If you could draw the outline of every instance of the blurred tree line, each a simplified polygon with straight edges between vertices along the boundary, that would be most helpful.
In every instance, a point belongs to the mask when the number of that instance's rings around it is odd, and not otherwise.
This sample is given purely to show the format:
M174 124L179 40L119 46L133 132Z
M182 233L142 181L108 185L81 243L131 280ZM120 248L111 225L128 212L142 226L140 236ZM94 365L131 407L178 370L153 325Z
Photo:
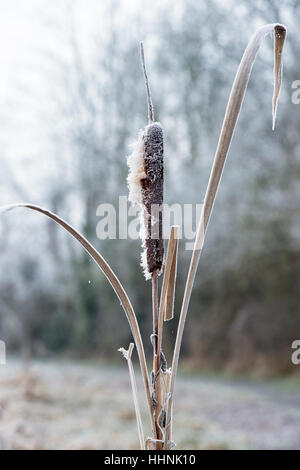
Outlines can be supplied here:
M130 152L129 145L147 120L146 99L138 49L140 40L144 39L156 116L164 125L166 144L165 202L202 203L229 93L239 61L250 37L259 25L280 21L288 27L284 59L284 78L275 133L271 131L271 111L273 60L272 39L266 39L254 68L211 221L191 303L183 347L183 356L199 366L263 373L292 371L290 343L300 336L299 291L300 274L299 191L300 163L299 143L300 107L291 103L292 82L300 77L298 61L300 12L296 1L285 0L274 2L268 0L234 3L185 1L141 2L130 8L127 1L103 1L99 12L92 2L60 2L39 16L41 30L47 32L48 42L37 45L28 61L19 65L27 70L27 81L21 73L11 85L12 92L1 114L1 203L25 200L50 208L82 231L95 245L111 265L127 289L139 318L146 347L150 352L151 310L151 285L145 282L140 267L140 243L133 240L98 240L96 236L97 206L102 202L118 205L118 196L127 194L126 180L127 172L126 157ZM96 355L114 358L118 347L127 345L131 338L125 317L112 290L93 262L59 227L35 214L19 211L0 218L1 253L0 308L0 335L7 343L8 351L21 351L27 355L65 354ZM190 255L181 241L177 286L176 319L167 326L166 352L170 350L175 339L176 327ZM97 19L87 28L83 9ZM40 84L41 92L35 87L35 79Z

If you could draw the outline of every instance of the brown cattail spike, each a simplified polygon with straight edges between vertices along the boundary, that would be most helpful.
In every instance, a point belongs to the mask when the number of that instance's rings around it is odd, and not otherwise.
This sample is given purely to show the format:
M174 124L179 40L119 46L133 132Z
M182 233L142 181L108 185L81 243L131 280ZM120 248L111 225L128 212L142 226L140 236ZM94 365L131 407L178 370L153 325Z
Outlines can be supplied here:
M163 129L159 123L154 123L146 127L144 137L144 162L145 178L141 179L142 195L142 199L144 210L144 221L145 235L144 244L145 248L144 259L144 267L148 273L152 274L155 271L160 272L163 264L164 249L162 227L163 182L164 176L163 154L164 150L163 139Z
M146 71L143 45L141 42L141 57L146 86L148 103L148 112L149 124L139 134L139 139L135 145L132 153L128 158L129 174L128 178L129 194L129 201L140 206L141 210L141 238L143 242L144 251L142 255L142 264L146 279L150 279L156 271L158 275L161 271L163 262L164 250L162 227L163 223L162 216L164 167L163 160L164 154L163 131L161 124L157 122L153 122L154 116L150 88Z
M158 123L154 123L147 126L140 132L138 141L134 144L132 153L128 158L129 174L127 179L129 190L129 202L140 207L141 229L140 237L141 237L144 250L142 254L142 264L146 279L150 279L156 269L159 273L162 267L164 251L162 228L163 183L164 172L163 159L163 131L162 126Z

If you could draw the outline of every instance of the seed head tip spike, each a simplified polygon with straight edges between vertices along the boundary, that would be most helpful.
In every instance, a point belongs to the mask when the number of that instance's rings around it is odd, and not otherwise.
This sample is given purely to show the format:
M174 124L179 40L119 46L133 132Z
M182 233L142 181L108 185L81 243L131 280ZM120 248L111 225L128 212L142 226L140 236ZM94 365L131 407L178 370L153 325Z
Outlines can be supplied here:
M154 113L150 87L148 79L148 77L145 64L145 59L143 43L142 41L140 44L141 61L142 63L144 77L146 88L147 95L148 109L148 118L149 124L153 123L154 121Z

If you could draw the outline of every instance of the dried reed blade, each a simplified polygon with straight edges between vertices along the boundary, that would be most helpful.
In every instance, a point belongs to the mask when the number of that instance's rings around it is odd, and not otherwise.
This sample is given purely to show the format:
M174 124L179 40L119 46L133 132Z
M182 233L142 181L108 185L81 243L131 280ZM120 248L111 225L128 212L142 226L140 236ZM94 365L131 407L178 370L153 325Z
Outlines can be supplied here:
M127 361L128 365L129 372L132 391L135 410L137 425L140 444L141 450L145 450L145 441L144 436L141 416L139 404L138 399L136 383L134 370L132 361L131 357L134 346L131 342L127 351L123 348L120 348L119 350Z
M176 258L177 254L178 240L179 226L172 226L171 228L166 260L164 269L164 273L162 286L160 300L159 310L158 331L158 350L161 351L162 344L163 322L163 317L166 306L166 302L168 289L170 284L170 277L174 258Z
M189 268L179 321L175 346L173 356L170 389L171 396L168 404L167 423L170 420L175 382L177 371L183 332L191 294L208 224L210 218L225 162L236 124L247 87L252 68L258 51L265 36L274 31L275 59L274 76L275 80L272 113L273 111L273 126L281 82L282 54L283 46L286 34L286 29L283 25L277 24L268 24L258 29L250 41L244 53L237 72L231 91L214 160L207 188L201 215L197 230L196 238Z
M279 24L274 27L274 87L272 103L272 129L275 130L275 124L277 109L278 100L281 88L282 78L282 53L286 35L286 30L284 26Z
M102 271L110 283L116 294L124 310L131 329L134 340L136 344L141 369L143 377L144 383L152 425L154 425L150 387L146 362L143 344L138 324L134 310L126 292L124 288L111 268L101 255L91 244L91 243L69 224L55 214L38 206L25 203L19 203L5 206L0 206L0 213L6 212L18 208L27 208L43 214L53 220L61 226L79 242L89 254Z
M173 319L174 315L175 288L177 272L178 247L178 239L177 239L172 261L171 267L167 292L164 319L166 321Z

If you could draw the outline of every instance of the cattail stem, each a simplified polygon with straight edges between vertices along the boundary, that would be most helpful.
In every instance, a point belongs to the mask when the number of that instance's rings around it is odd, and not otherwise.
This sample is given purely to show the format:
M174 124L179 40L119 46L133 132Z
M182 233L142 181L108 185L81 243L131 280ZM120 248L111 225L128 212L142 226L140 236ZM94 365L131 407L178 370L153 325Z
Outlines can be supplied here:
M157 343L158 326L158 275L157 271L155 271L152 276L152 296L153 318L153 348L155 353L157 353L157 348L158 342Z
M159 344L159 312L158 289L158 277L162 270L163 265L164 251L162 210L163 206L164 158L163 130L160 123L154 121L154 115L150 89L145 63L143 42L140 46L142 64L147 94L149 124L140 132L138 141L132 153L128 158L129 173L128 177L129 199L133 204L138 204L140 208L141 224L141 236L143 249L142 258L142 265L144 270L145 278L152 280L152 294L153 328L151 337L153 348L152 392L151 396L152 404L152 414L153 438L152 443L157 450L162 449L163 443L165 409L162 409L161 384L161 341Z
M153 385L153 390L155 406L154 414L155 418L155 430L154 428L155 438L157 441L156 445L156 449L159 450L162 448L162 444L158 441L162 440L161 432L158 420L159 420L161 409L161 389L160 385L161 381L160 374L160 356L161 352L158 348L158 339L159 317L158 290L158 272L157 270L153 272L152 279L152 299L153 321L153 333L152 337L153 351L153 372L154 376Z

